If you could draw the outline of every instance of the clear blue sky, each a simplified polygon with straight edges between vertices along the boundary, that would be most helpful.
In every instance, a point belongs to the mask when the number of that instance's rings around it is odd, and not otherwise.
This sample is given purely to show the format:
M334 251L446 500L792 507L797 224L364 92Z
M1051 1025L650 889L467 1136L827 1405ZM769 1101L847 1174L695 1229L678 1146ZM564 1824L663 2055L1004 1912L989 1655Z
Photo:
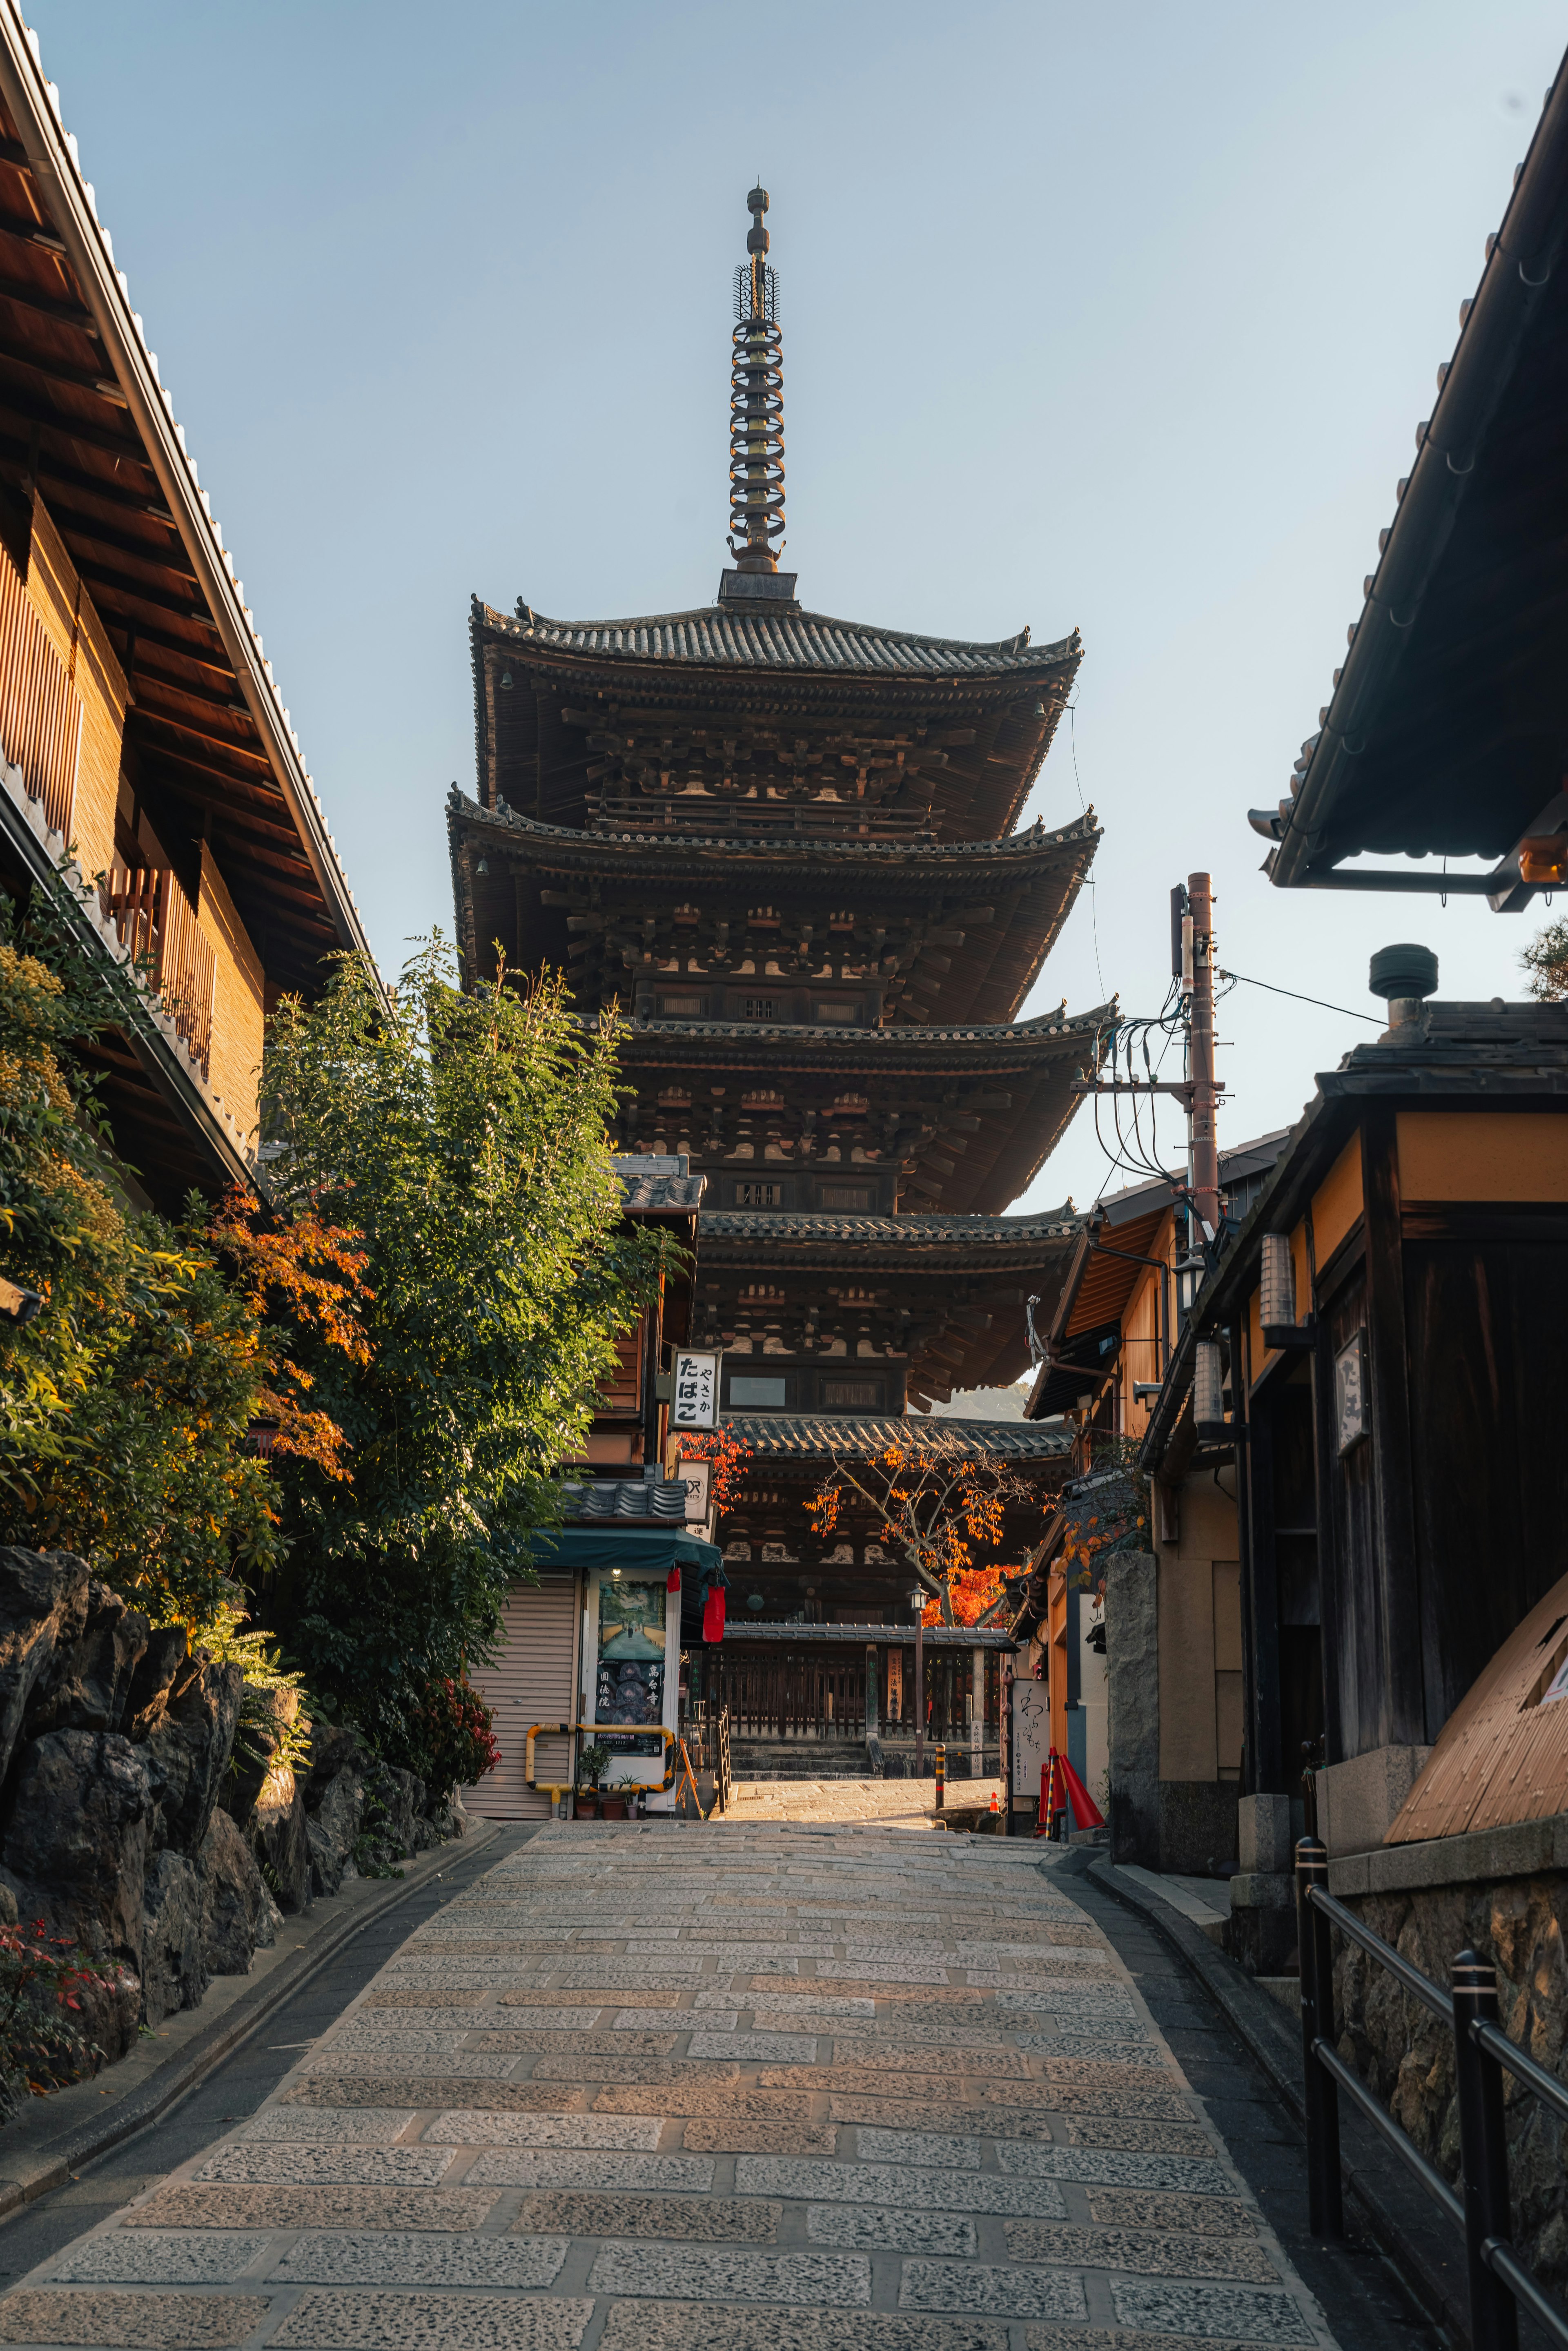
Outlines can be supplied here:
M816 611L962 636L1085 633L1080 695L1029 810L1058 823L1092 799L1106 829L1096 873L1036 997L1155 1011L1166 984L1168 886L1196 866L1214 871L1223 964L1364 1011L1368 950L1412 935L1438 949L1445 994L1521 994L1518 952L1533 925L1471 903L1282 895L1263 883L1245 807L1276 801L1328 687L1435 387L1568 29L1542 0L1196 6L801 0L763 12L685 0L556 6L391 1L34 0L43 55L255 611L383 964L451 911L442 797L474 772L467 597L573 618L642 614L712 600L724 554L730 283L754 174L768 185L785 347L789 562ZM1224 1009L1229 1140L1288 1123L1364 1023L1239 988ZM1082 1117L1036 1186L1036 1202L1092 1198L1108 1172Z

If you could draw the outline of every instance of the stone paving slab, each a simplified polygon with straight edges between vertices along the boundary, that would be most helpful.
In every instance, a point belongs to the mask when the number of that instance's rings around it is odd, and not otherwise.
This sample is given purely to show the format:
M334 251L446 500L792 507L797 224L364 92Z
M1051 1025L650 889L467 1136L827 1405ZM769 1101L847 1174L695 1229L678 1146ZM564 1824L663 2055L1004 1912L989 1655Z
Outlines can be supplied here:
M685 2299L702 2301L747 2300L786 2305L870 2307L872 2296L872 2264L864 2256L820 2253L768 2254L738 2251L697 2252L687 2246L657 2248L640 2243L621 2245L612 2243L599 2252L588 2275L590 2290L660 2297L677 2290Z
M188 2233L120 2229L81 2241L53 2266L53 2278L61 2283L160 2283L187 2285L229 2283L257 2260L271 2241L266 2231Z
M687 2150L717 2153L801 2156L833 2155L838 2137L832 2123L766 2121L762 2123L728 2116L723 2117L687 2120L682 2137Z
M716 2198L630 2197L559 2193L528 2196L512 2225L514 2231L561 2232L573 2237L661 2238L680 2241L770 2244L777 2241L782 2206L763 2199Z
M115 2346L115 2351L214 2351L245 2344L267 2314L270 2304L265 2297L185 2295L165 2294L61 2293L23 2290L0 2300L0 2341L20 2344Z
M975 2221L959 2214L904 2211L857 2206L815 2205L808 2207L807 2230L811 2243L865 2251L889 2251L941 2254L973 2259L979 2250Z
M236 2139L196 2171L195 2179L226 2184L304 2186L319 2184L377 2186L435 2185L455 2158L448 2147L365 2148L309 2144L248 2144Z
M1133 2271L1163 2277L1199 2278L1218 2277L1273 2284L1280 2273L1257 2239L1195 2233L1176 2237L1115 2228L1080 2228L1042 2222L1009 2220L1004 2224L1009 2251L1014 2260L1069 2264L1087 2268Z
M939 2260L912 2260L904 2263L899 2297L900 2308L938 2311L967 2311L1003 2316L1071 2318L1088 2314L1083 2287L1079 2278L1061 2272Z
M225 2230L259 2228L275 2230L318 2226L455 2231L478 2229L496 2202L496 2192L422 2191L331 2186L309 2188L179 2185L165 2188L127 2210L120 2218L120 2227Z
M302 2235L267 2271L268 2281L386 2285L492 2286L515 2290L545 2287L554 2283L568 2255L567 2236L500 2237L486 2234L434 2235L316 2231Z
M675 2302L659 2304L631 2301L612 2304L599 2351L1009 2351L1008 2328L993 2323L867 2313L813 2312L800 2317L785 2311Z
M806 2094L739 2086L725 2081L709 2084L698 2082L668 2085L616 2085L608 2087L593 2100L593 2112L660 2114L669 2117L709 2116L761 2122L799 2121L809 2119L812 2100Z
M1088 2197L1091 2218L1101 2224L1201 2231L1205 2233L1254 2234L1258 2224L1252 2212L1240 2200L1107 2187L1094 2189Z
M708 2158L614 2153L602 2151L517 2151L486 2153L468 2168L465 2181L493 2187L617 2189L690 2191L706 2194L713 2188L714 2162Z
M241 2128L237 2137L241 2144L329 2140L337 2144L391 2147L414 2120L415 2108L392 2109L371 2105L348 2110L322 2110L298 2105L268 2107Z
M503 2111L574 2111L587 2108L588 2091L571 2085L502 2080L449 2073L437 2075L382 2074L364 2075L308 2075L298 2079L284 2092L284 2103L347 2110L364 2105L378 2106L400 2100L417 2109L451 2107L458 2105Z
M465 2351L576 2351L594 2309L591 2299L375 2293L317 2293L308 2294L270 2340L277 2345L316 2351L425 2351L459 2344Z
M1313 2333L1297 2300L1283 2293L1258 2293L1240 2289L1117 2279L1112 2282L1112 2297L1119 2322L1167 2334L1180 2331L1201 2337L1235 2334L1255 2344L1304 2345L1313 2341Z
M486 2146L652 2151L657 2147L664 2126L662 2117L616 2117L591 2115L570 2116L503 2114L480 2109L444 2113L425 2131L425 2141L446 2147Z

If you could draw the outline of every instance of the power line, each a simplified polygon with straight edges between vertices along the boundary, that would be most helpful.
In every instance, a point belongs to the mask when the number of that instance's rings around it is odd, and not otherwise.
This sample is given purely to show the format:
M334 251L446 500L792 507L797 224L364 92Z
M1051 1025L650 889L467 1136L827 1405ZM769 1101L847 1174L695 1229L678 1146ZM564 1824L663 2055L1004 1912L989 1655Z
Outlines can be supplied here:
M1376 1017L1307 996L1227 970L1219 970L1218 977L1228 981L1257 986L1266 990L1337 1012L1347 1017L1367 1021L1373 1025L1381 1027L1385 1024Z

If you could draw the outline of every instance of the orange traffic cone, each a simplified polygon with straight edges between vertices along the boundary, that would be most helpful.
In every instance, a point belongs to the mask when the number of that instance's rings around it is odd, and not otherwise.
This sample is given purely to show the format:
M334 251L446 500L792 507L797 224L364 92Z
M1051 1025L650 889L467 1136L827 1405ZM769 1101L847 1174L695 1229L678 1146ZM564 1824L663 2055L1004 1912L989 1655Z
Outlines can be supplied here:
M996 1813L1000 1810L997 1794L993 1790L989 1802L989 1810L991 1813Z

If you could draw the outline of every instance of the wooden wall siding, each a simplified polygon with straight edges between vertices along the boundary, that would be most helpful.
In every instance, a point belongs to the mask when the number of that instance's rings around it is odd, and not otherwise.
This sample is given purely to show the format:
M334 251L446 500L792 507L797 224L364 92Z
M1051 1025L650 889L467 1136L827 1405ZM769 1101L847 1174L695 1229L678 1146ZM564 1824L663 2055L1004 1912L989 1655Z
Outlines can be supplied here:
M1335 1440L1333 1360L1339 1350L1366 1325L1365 1270L1359 1264L1325 1305L1317 1364L1317 1418L1326 1436L1320 1465L1320 1522L1328 1528L1320 1560L1319 1600L1325 1666L1324 1694L1326 1761L1334 1763L1389 1742L1385 1632L1379 1600L1374 1438L1368 1436L1342 1458Z
M1354 1134L1317 1190L1312 1202L1313 1245L1316 1266L1322 1269L1364 1213L1360 1138ZM1304 1313L1307 1301L1299 1295L1298 1311Z
M1563 1446L1561 1384L1542 1368L1562 1364L1568 1317L1568 1216L1563 1216L1553 1245L1539 1236L1406 1243L1406 1286L1423 1651L1426 1740L1435 1740L1469 1686L1476 1665L1533 1609L1562 1569L1564 1523L1568 1523L1568 1449Z
M89 879L109 867L112 855L129 686L96 609L42 500L34 497L26 594L81 706L80 748L69 833L83 875Z
M1479 1676L1441 1730L1432 1753L1384 1842L1400 1844L1568 1812L1568 1698L1542 1703L1554 1672L1568 1656L1568 1576L1553 1583Z
M501 1820L538 1820L549 1815L549 1798L541 1791L525 1787L526 1734L532 1723L576 1719L574 1665L579 1607L575 1577L544 1577L538 1588L517 1591L503 1608L503 1633L495 1664L470 1667L471 1684L493 1711L501 1762L475 1787L463 1792L465 1805L479 1817ZM535 1769L539 1779L566 1778L570 1770L568 1741L558 1738L538 1741Z
M214 983L209 1082L246 1139L251 1139L257 1130L259 1076L265 1033L265 977L262 966L207 844L200 844L200 874L196 912L200 927L214 956Z
M1400 1190L1404 1202L1568 1203L1568 1123L1561 1111L1544 1109L1537 1113L1474 1112L1470 1113L1401 1112L1397 1116Z
M1381 1106L1368 1110L1362 1128L1369 1410L1375 1549L1368 1565L1381 1620L1384 1678L1376 1736L1368 1734L1368 1709L1364 1698L1358 1743L1345 1750L1351 1756L1387 1744L1426 1744L1428 1740L1423 1695L1420 1593L1416 1534L1400 1195L1394 1113ZM1448 1460L1445 1475L1451 1481L1457 1462Z
M597 1407L601 1414L611 1415L641 1413L643 1397L643 1349L646 1317L641 1318L633 1330L615 1339L616 1368L600 1392Z

